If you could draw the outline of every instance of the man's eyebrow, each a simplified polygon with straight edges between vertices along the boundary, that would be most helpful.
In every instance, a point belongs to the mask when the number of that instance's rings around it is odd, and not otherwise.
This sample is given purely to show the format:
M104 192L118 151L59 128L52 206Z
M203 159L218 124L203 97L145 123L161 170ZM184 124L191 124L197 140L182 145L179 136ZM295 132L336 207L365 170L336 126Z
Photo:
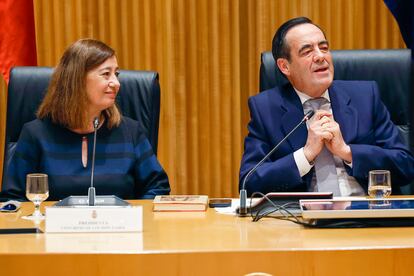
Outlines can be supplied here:
M303 51L304 51L312 47L311 44L306 44L304 45L300 48L298 52L299 52L300 55Z
M328 45L329 47L329 42L327 40L323 40L319 42L318 45Z
M310 44L305 44L299 49L298 53L299 51L299 55L300 54L310 48L312 48L312 45ZM323 40L319 42L318 45L319 46L324 45L328 45L329 47L329 42L327 40Z

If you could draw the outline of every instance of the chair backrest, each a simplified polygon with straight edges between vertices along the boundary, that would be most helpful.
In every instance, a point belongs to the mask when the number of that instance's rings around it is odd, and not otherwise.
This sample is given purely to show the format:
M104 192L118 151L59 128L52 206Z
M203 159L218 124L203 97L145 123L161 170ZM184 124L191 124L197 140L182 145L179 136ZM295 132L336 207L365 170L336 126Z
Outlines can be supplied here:
M397 125L404 139L407 146L410 146L409 139L409 127L410 115L409 111L411 87L411 51L408 49L388 49L386 50L336 50L332 51L335 71L334 75L334 79L343 80L375 80L378 84L382 100L390 112L392 121ZM264 91L278 85L282 85L288 81L277 68L271 52L263 52L261 56L260 79L260 91Z
M25 123L33 120L36 118L35 114L46 92L53 70L51 67L15 67L11 70L8 91L7 103L6 126L5 153L3 167L3 184L6 178L7 169L14 152L15 146L20 134L22 128ZM119 78L121 85L119 93L116 100L122 114L138 121L143 129L146 133L155 155L157 152L160 106L160 95L159 76L157 72L147 71L120 70Z

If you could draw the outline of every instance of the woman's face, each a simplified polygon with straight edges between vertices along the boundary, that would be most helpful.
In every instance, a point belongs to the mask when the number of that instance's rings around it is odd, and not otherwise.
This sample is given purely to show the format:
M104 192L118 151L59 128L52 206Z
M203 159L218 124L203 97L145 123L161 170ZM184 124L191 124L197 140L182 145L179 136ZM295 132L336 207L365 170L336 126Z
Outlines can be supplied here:
M100 112L110 107L115 103L115 99L120 87L120 84L118 80L118 72L119 70L117 60L115 56L109 58L103 63L95 68L89 71L86 76L86 91L89 102L89 113L94 116L100 115Z

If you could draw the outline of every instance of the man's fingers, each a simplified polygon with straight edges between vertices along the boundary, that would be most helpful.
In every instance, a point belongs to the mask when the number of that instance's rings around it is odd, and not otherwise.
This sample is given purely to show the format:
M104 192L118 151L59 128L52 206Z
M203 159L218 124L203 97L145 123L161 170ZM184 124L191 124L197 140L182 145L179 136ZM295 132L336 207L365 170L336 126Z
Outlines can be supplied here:
M321 133L321 137L325 140L329 141L333 139L334 137L333 133L329 131L322 131Z
M314 116L315 119L318 120L319 120L323 117L333 118L332 117L332 113L328 111L322 110L317 110L317 111Z
M327 117L328 116L323 116L319 121L321 126L326 126L324 125L328 124L332 122L332 119Z

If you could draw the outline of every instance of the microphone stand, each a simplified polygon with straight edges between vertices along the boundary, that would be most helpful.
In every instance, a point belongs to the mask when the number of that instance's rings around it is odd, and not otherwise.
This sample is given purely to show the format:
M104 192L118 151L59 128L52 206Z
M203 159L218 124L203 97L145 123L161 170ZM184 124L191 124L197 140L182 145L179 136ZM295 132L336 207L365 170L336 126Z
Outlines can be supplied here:
M94 134L93 147L92 158L91 173L90 186L88 189L88 196L69 196L61 200L54 205L57 206L77 206L75 207L84 206L93 206L97 207L104 206L118 206L116 207L130 206L130 204L124 200L114 195L104 195L96 196L96 193L94 185L94 174L96 143L97 130L99 125L99 119L95 117L93 122L94 128Z
M240 191L240 200L239 213L238 211L239 216L247 216L247 192L245 188L247 180L257 169L258 167L262 165L267 158L276 151L276 150L290 135L296 131L296 129L306 122L313 116L315 112L311 109L310 111L306 113L302 120L280 141L277 145L273 147L271 151L262 158L246 175L243 180L242 184L242 188Z
M97 129L99 125L99 121L98 117L95 117L93 122L94 130L93 150L92 155L91 177L91 181L90 186L88 190L88 205L91 206L95 206L96 190L95 192L94 181L94 173L95 157L96 141Z

